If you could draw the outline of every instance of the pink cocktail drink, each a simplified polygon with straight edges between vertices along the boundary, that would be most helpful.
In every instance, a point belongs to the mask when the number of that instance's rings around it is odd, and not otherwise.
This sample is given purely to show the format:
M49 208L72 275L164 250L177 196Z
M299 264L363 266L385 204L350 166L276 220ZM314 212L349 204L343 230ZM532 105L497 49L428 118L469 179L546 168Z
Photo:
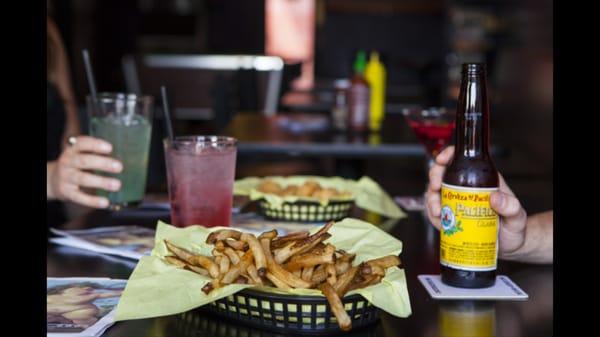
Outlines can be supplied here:
M201 225L206 227L223 226L230 226L233 197L233 185L235 173L236 153L236 140L228 137L206 136L194 136L190 137L176 137L173 143L165 139L165 153L170 201L171 205L171 225L182 227L193 225Z
M449 142L452 136L455 126L455 122L422 120L422 121L409 120L408 123L421 143L423 144L432 157L436 157L444 148Z

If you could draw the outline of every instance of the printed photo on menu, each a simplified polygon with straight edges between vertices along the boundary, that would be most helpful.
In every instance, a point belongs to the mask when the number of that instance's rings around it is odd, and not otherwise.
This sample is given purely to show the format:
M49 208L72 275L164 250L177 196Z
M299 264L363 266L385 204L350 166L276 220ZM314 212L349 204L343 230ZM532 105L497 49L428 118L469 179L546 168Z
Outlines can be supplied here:
M68 334L81 335L89 332L92 336L95 332L101 331L113 323L112 319L107 319L117 304L126 284L126 280L119 280L100 278L47 278L47 331L48 335L57 334Z
M153 249L155 232L154 230L137 226L119 226L117 227L106 227L83 230L59 230L53 229L52 231L56 234L67 237L82 240L97 245L116 250L139 254L148 254Z

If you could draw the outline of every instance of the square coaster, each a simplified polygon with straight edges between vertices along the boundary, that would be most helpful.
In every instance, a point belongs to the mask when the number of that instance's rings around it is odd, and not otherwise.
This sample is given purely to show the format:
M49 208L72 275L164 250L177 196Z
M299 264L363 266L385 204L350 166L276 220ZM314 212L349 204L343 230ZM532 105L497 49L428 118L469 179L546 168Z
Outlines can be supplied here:
M526 300L530 297L509 278L504 275L497 275L495 285L491 287L474 289L464 288L460 288L449 286L443 283L440 275L419 275L418 278L432 298L436 299L445 300L465 299L474 300Z

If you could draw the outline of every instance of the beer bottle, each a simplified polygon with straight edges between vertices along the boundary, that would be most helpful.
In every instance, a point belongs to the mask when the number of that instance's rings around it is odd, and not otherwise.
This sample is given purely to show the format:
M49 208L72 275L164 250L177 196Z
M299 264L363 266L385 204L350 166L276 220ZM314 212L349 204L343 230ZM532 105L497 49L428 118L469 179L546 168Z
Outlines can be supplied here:
M495 282L497 258L497 242L499 226L499 217L490 205L490 193L498 190L499 182L498 173L490 157L489 150L489 107L486 89L486 72L484 64L469 63L462 66L462 80L456 116L456 142L454 158L447 168L442 180L441 199L440 263L442 281L448 285L466 288L480 288L492 286Z

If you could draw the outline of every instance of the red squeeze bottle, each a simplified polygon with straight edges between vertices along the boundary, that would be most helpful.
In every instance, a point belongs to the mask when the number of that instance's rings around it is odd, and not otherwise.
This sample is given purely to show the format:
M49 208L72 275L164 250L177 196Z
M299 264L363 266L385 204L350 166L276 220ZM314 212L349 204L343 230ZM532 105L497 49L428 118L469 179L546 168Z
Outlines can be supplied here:
M370 90L369 85L364 76L364 72L366 67L366 55L364 51L359 51L353 66L354 70L354 75L351 80L350 87L348 91L349 104L348 111L349 122L348 124L351 130L355 132L364 132L368 130L369 124L370 96Z

